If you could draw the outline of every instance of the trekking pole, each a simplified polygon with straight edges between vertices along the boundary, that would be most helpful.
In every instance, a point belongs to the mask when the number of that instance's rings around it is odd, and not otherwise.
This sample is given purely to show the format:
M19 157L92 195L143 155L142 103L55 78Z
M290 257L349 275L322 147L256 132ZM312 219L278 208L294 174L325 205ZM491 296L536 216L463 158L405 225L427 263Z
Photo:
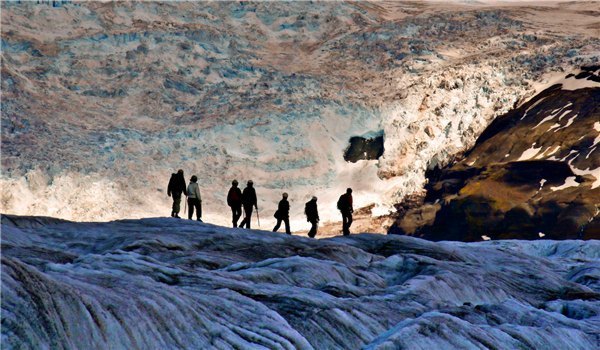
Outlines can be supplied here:
M258 208L256 206L256 212L257 216L258 226L260 229L260 221Z
M183 200L184 200L184 214L183 212L184 218L187 214L187 196L185 196Z

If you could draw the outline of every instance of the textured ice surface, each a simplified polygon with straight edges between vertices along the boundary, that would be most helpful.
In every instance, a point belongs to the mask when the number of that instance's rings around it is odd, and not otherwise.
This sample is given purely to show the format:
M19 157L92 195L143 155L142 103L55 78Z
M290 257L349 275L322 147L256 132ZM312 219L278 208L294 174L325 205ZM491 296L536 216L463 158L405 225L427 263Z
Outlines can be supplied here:
M493 241L470 244L453 242L431 242L409 237L364 234L320 240L267 232L225 228L174 219L127 220L105 223L74 223L45 218L2 217L2 349L68 348L73 349L259 348L278 349L427 349L470 348L596 349L600 344L600 241Z

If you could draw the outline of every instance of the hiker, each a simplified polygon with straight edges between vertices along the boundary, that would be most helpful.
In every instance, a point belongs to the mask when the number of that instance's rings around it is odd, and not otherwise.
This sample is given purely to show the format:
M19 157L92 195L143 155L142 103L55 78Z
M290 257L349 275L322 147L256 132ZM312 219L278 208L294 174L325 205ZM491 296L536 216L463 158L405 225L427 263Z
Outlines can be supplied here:
M257 210L257 201L256 192L253 186L253 182L254 181L250 180L247 182L247 186L244 190L242 194L242 203L244 210L245 216L243 220L240 224L240 228L246 226L246 228L250 229L251 219L253 209L253 205Z
M196 217L198 221L202 222L201 218L202 216L201 201L201 197L199 187L197 183L197 176L193 175L190 180L190 182L187 188L188 204L189 208L188 209L188 219L191 220L194 212L194 207L196 210Z
M337 203L337 207L340 211L342 215L343 223L343 235L346 236L350 234L349 230L352 223L353 203L352 193L352 189L348 188L345 194L341 195Z
M232 181L232 186L229 191L227 197L227 203L230 207L232 212L232 224L235 229L238 225L238 221L241 216L242 212L242 192L238 187L238 183L237 179Z
M319 217L317 205L317 197L313 195L312 199L305 204L305 213L308 222L310 222L312 226L308 234L309 237L313 238L316 236L318 227Z
M289 221L289 211L290 207L289 203L287 199L289 194L283 192L282 196L282 200L279 202L277 211L276 211L274 216L277 220L277 225L273 228L273 232L277 232L280 226L282 221L285 223L286 234L291 235Z
M184 176L184 172L181 168L177 172L172 174L168 184L168 188L167 193L170 198L171 196L173 200L171 217L180 218L179 214L180 210L180 205L182 194L183 193L187 196L186 190L186 186Z

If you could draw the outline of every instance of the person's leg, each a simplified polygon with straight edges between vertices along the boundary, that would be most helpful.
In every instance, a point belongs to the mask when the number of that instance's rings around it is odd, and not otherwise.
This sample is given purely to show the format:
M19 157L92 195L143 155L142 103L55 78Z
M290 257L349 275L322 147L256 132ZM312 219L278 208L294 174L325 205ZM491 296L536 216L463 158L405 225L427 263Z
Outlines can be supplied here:
M286 230L286 234L291 235L290 225L289 221L289 217L285 218L284 221Z
M349 233L348 220L348 216L344 213L342 213L343 223L343 234L346 235Z
M273 227L273 232L277 232L277 231L280 227L282 220L278 218L277 217L277 222L274 228Z
M249 207L244 207L244 214L245 216L241 224L240 223L240 227L244 228L244 227L249 229L250 228L250 224L252 211L252 207L248 208Z
M234 206L230 207L232 214L232 222L233 228L236 228L237 226L236 214L236 210Z
M172 210L172 216L174 217L178 217L178 213L180 212L180 209L181 195L172 194L173 201Z
M238 221L240 218L242 214L242 209L241 204L240 206L234 207L234 227L237 227L238 225Z
M193 205L193 200L192 198L188 198L188 219L191 220L193 215L194 210Z
M251 205L248 209L247 214L247 228L250 229L251 227L251 223L253 208Z
M317 230L317 222L315 221L310 221L311 225L312 225L310 231L308 232L308 236L312 238L314 238L316 236Z
M353 220L353 218L352 213L349 213L348 216L348 222L347 224L348 234L350 234L350 228L352 224Z

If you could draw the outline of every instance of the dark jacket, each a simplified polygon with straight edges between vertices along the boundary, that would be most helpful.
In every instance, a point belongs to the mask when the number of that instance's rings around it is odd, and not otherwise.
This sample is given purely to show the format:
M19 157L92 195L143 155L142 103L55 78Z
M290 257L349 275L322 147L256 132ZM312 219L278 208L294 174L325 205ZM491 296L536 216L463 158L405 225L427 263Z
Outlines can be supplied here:
M314 221L319 221L319 218L317 204L316 200L311 200L305 204L305 212L307 219L307 221L311 222Z
M227 197L227 202L228 206L233 207L240 207L242 204L242 191L237 187L232 186L229 191Z
M257 206L257 201L256 192L254 188L250 186L247 186L244 190L242 196L242 202L245 207L248 207Z
M353 202L352 195L347 193L346 193L342 195L341 195L338 201L337 206L339 210L343 213L352 213L353 211Z
M275 217L278 219L285 219L289 218L289 213L290 207L289 202L287 199L283 199L279 202L278 206L278 210L276 212Z
M177 196L181 196L182 193L186 191L186 187L187 187L185 182L184 175L183 174L173 173L169 181L168 188L167 192L169 196L172 195Z

